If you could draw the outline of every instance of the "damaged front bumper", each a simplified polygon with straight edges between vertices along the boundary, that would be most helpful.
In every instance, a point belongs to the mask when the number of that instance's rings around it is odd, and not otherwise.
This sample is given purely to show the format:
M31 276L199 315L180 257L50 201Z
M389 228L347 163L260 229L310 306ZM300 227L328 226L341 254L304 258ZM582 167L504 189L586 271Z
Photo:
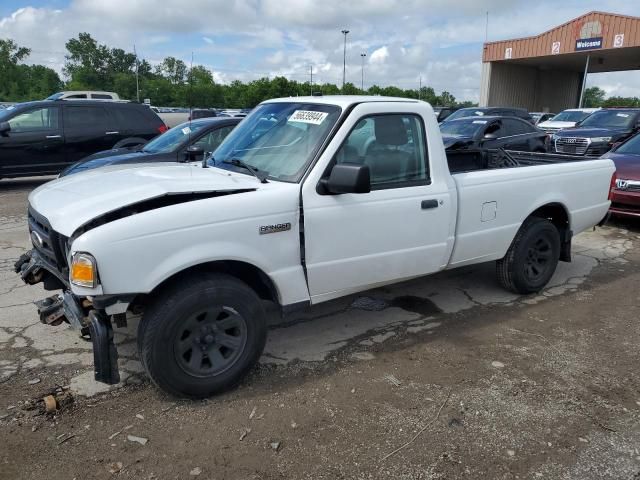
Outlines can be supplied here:
M86 298L78 298L70 289L68 279L64 278L37 250L31 250L20 257L15 264L15 272L19 274L24 282L31 285L43 282L49 281L50 286L52 279L62 289L62 293L57 294L35 303L42 323L53 326L59 325L65 321L82 334L90 336L93 346L95 380L106 384L117 384L120 380L117 362L118 357L117 350L113 341L113 328L111 322L112 317L106 314L104 309L97 309L93 302ZM118 313L115 317L119 325L124 324L124 313Z

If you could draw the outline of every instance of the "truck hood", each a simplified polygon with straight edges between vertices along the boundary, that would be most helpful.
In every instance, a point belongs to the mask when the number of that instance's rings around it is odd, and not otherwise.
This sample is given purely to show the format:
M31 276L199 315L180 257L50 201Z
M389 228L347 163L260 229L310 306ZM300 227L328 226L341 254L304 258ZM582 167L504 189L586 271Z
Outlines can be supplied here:
M148 200L171 195L194 194L194 200L202 198L202 194L224 193L253 191L270 184L262 184L255 177L216 168L203 168L199 166L174 163L162 163L145 165L113 165L61 178L45 184L33 191L29 197L29 207L46 218L54 230L68 237L72 235L77 229L91 221L108 213Z

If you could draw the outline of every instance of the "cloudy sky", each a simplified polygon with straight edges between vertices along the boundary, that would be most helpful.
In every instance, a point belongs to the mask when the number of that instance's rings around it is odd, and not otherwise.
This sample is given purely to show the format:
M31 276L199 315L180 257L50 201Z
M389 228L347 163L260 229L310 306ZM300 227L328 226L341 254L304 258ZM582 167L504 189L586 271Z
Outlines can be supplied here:
M563 0L525 0L206 0L0 0L0 38L10 38L33 50L28 62L46 64L60 71L64 61L65 41L81 32L88 32L100 42L132 51L134 43L140 55L154 64L170 54L189 62L193 51L195 62L210 68L218 81L248 80L267 75L282 75L301 81L308 80L310 65L314 70L314 80L339 84L342 80L343 29L349 29L347 48L347 80L359 85L361 77L361 53L365 53L365 86L394 84L406 88L417 88L420 80L438 91L447 90L460 99L478 100L482 46L485 36L485 12L489 11L489 41L537 34L591 10L638 15L637 0ZM589 75L588 84L601 86L611 95L640 96L640 72Z

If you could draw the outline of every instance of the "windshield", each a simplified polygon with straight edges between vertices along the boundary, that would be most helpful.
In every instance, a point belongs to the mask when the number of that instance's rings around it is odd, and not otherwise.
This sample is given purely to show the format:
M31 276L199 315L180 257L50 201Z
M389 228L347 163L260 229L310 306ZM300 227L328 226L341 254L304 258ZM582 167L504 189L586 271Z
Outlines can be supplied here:
M471 119L462 119L464 120L448 121L440 125L441 134L468 137L472 137L482 128L487 124L487 120Z
M615 153L628 154L640 155L640 134L633 137L615 150Z
M45 100L57 100L63 96L65 94L61 92L52 95L46 98Z
M209 165L215 163L216 167L249 174L246 169L226 163L237 159L266 174L272 179L290 182L298 182L305 170L340 115L341 110L338 106L289 102L283 103L278 102L260 105L255 109L236 127L215 152L214 158L209 159Z
M550 121L577 122L578 122L588 117L591 113L590 112L576 111L564 111L551 118Z
M480 110L473 108L463 108L465 109L460 109L456 111L450 115L446 118L446 122L456 119L460 118L476 116L483 116L484 112Z
M146 153L151 153L155 154L162 153L170 153L175 151L182 146L183 143L187 141L205 127L206 123L192 123L186 122L168 130L168 131L160 135L144 145L142 151Z
M602 110L595 112L583 121L580 125L582 127L602 127L625 128L630 126L632 121L633 121L635 112L608 110Z

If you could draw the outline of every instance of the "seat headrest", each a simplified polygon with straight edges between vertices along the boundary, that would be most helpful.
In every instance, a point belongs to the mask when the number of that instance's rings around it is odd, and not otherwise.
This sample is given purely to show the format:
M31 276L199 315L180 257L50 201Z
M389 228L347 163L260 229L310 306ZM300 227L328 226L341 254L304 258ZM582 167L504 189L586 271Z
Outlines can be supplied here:
M396 115L375 117L375 129L376 143L386 145L405 145L408 141L407 132L401 116Z

